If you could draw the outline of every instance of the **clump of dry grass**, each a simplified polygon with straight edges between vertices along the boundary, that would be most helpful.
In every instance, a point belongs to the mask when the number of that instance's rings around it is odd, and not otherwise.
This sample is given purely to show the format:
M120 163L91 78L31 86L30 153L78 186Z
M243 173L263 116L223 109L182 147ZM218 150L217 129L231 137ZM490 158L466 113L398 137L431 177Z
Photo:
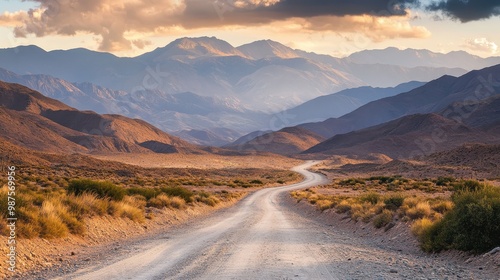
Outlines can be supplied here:
M103 215L107 213L109 208L109 201L106 199L99 199L95 194L89 193L84 193L81 195L68 195L65 201L71 211L79 217L98 215Z
M316 200L316 204L319 209L319 210L323 211L331 208L334 204L334 202L330 200L326 199L321 199L317 201Z
M144 222L145 220L145 216L144 212L140 209L134 206L122 201L117 202L113 201L110 204L109 213L114 216L117 217L127 218L133 221L140 222Z
M433 225L434 223L431 219L427 218L422 218L415 221L414 222L411 227L411 231L415 236L419 237L419 240L423 235L424 237Z
M345 213L351 210L352 206L352 205L349 201L344 199L345 200L340 201L340 203L338 203L336 207L337 213Z
M148 207L152 207L161 209L162 208L169 207L171 202L171 198L168 196L164 194L161 194L157 196L148 200L147 205Z
M432 201L431 206L432 210L436 211L438 213L443 214L449 211L454 207L454 203L452 201L444 200L443 200Z
M179 197L173 196L175 197L172 197L170 202L170 206L177 209L185 209L187 208L185 200Z
M410 207L406 210L405 211L406 216L413 220L418 219L420 219L426 217L430 217L432 213L432 210L430 205L428 201L422 201L417 203L414 207Z

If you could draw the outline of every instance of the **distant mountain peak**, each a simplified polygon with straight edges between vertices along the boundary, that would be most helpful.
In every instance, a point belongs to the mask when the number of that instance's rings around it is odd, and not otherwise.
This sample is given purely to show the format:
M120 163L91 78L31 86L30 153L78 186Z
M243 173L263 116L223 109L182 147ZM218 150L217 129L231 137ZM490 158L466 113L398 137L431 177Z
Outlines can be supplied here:
M234 56L246 57L243 54L226 41L213 37L198 37L194 38L188 37L182 37L184 38L179 38L162 48L158 48L152 52L142 55L143 58L152 58L156 60L161 59L170 59L168 58L179 59L186 58L190 59L202 57Z
M256 59L260 59L273 57L286 58L296 58L301 56L295 51L291 48L284 45L278 42L267 39L268 40L261 40L240 46L237 49L247 56Z

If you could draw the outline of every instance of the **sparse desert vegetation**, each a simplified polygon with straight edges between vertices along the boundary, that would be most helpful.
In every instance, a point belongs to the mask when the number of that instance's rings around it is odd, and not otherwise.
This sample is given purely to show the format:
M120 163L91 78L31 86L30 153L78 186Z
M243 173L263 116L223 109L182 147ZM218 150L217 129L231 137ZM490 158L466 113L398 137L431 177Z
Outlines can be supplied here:
M129 166L117 163L109 163L105 169L100 161L84 158L79 163L65 164L54 164L50 167L42 166L18 166L16 198L17 216L19 220L19 226L17 234L20 238L60 238L69 235L86 235L85 220L96 216L107 216L128 219L141 224L147 219L154 219L155 209L169 209L181 211L201 204L213 207L220 203L240 198L250 190L268 186L273 186L296 181L300 179L299 175L290 171L277 170L245 169L206 170L196 169L151 169ZM6 183L0 180L0 203L4 204L8 201ZM0 223L0 233L7 234L6 223ZM0 209L8 209L6 205L0 205ZM2 212L2 219L7 214Z
M434 179L417 180L404 178L400 176L378 176L367 178L353 178L338 180L329 185L290 192L297 201L305 200L314 205L321 211L329 209L350 218L355 222L372 223L375 228L382 228L386 231L391 229L397 222L404 222L409 224L411 232L417 237L423 250L429 252L436 252L449 249L455 249L477 253L485 252L500 245L500 188L496 187L484 182L457 180L450 177L442 177Z

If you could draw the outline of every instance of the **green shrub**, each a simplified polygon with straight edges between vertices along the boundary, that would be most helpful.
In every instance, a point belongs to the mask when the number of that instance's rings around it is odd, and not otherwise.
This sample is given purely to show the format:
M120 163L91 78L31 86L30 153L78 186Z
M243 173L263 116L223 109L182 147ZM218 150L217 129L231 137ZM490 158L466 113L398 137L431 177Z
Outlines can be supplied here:
M466 251L471 251L476 253L485 252L495 247L500 245L500 189L496 187L484 185L479 186L474 183L465 183L452 197L455 207L446 214L443 219L433 225L428 232L422 239L422 249L429 251L439 251L449 249L456 249Z
M480 183L476 181L470 180L466 180L468 181L457 182L459 183L454 184L454 189L456 192L467 191L475 191L479 190L483 188L483 185Z
M126 189L127 194L131 196L136 195L140 195L147 199L145 200L150 200L150 199L155 197L161 193L161 190L157 188L133 187Z
M257 180L252 180L251 179L250 184L257 184L261 185L264 183L260 180L256 179Z
M77 196L86 193L96 194L95 195L100 198L109 198L116 201L120 201L125 197L125 192L123 188L117 186L110 182L105 182L95 181L87 179L83 179L79 180L72 180L69 184L68 189L68 193L73 194Z

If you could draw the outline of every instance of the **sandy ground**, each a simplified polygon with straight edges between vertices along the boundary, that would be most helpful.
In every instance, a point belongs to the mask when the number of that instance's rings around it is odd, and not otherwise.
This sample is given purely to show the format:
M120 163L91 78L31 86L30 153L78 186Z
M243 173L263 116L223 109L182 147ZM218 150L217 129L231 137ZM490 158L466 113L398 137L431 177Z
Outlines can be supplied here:
M287 157L276 155L262 155L232 156L210 155L194 155L172 154L132 154L128 153L125 154L91 155L95 158L105 160L109 160L149 168L187 168L210 169L238 168L289 169L303 162L302 160L292 159Z
M288 194L291 190L324 183L325 177L305 171L309 164L296 169L306 177L305 182L285 187L260 190L248 196L234 207L226 209L201 221L186 224L171 231L127 245L125 250L102 252L86 262L77 264L73 271L48 275L56 279L498 279L499 268L487 262L467 261L448 255L430 255L420 252L403 226L394 227L392 234L381 233L373 235L371 231L364 232L363 228L340 219L327 219L307 205L295 203Z

